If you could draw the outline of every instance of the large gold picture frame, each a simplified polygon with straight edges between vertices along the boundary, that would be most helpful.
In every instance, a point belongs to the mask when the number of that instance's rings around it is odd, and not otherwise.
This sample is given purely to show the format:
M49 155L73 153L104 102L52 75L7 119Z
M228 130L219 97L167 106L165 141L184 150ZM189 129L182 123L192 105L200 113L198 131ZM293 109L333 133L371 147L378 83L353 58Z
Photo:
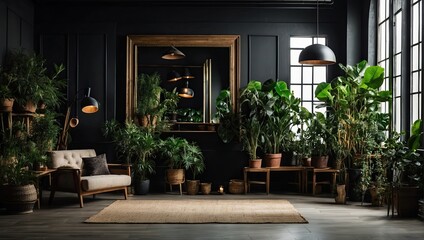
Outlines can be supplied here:
M139 52L138 51L138 47L168 47L172 46L181 47L221 47L228 48L229 56L229 83L233 104L233 111L236 111L239 84L240 80L240 55L240 35L129 35L127 38L126 87L126 120L134 120L135 116L136 104L137 98L135 88L136 90L136 81L138 74L137 61Z

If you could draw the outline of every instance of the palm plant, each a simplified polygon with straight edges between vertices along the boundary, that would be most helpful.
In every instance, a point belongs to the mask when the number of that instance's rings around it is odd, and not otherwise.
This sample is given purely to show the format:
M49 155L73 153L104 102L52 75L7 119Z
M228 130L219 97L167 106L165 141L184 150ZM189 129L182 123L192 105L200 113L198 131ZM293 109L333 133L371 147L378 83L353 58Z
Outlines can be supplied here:
M106 122L103 130L105 136L112 138L116 143L115 147L121 159L124 158L124 161L128 164L132 164L133 173L135 178L139 180L144 180L148 179L149 174L153 174L155 171L154 167L155 163L152 158L158 144L158 140L153 136L151 132L138 126L133 123L125 123L124 128L114 120Z

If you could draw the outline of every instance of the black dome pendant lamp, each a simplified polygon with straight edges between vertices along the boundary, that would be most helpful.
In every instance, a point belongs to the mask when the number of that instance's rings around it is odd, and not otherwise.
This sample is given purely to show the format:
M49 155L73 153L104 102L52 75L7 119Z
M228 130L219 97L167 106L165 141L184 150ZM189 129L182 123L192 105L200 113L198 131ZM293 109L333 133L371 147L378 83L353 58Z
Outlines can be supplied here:
M333 51L328 47L324 45L320 44L316 43L318 44L313 44L309 46L302 50L299 56L299 64L318 65L330 65L336 63L336 57ZM319 0L317 0L317 40L319 37Z

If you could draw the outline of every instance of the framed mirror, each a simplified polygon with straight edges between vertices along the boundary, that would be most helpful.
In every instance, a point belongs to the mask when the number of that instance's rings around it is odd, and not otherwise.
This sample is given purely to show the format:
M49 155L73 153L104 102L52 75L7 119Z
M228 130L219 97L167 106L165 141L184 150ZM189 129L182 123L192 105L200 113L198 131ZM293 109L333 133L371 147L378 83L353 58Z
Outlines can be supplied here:
M183 49L195 48L198 51L216 48L221 50L224 49L228 54L228 59L224 62L228 62L228 83L227 85L231 92L233 104L233 111L236 111L238 92L240 77L239 69L240 39L240 35L129 35L127 38L127 52L126 75L126 120L134 120L136 116L137 98L142 97L137 95L137 77L140 72L141 61L150 54L146 49L152 48L165 49L172 46ZM212 107L211 101L215 99L209 96L207 99ZM214 83L214 78L209 80L213 89Z

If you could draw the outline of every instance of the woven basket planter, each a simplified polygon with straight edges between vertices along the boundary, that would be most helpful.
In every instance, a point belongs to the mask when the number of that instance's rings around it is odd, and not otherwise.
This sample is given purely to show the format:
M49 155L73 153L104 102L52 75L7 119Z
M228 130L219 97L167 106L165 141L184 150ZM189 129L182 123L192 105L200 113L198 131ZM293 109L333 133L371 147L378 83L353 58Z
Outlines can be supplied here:
M29 213L33 212L34 205L37 200L37 192L35 187L33 184L23 185L24 186L16 185L3 185L1 190L2 200L5 206L7 211L11 213Z
M240 194L244 193L244 182L243 180L235 179L231 179L229 183L229 193L236 194Z

